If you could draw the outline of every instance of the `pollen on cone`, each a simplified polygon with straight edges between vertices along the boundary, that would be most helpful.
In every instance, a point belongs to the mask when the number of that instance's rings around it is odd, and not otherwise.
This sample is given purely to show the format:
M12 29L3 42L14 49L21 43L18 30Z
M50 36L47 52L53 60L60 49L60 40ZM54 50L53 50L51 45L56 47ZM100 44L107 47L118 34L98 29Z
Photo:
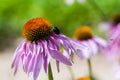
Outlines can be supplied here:
M52 26L53 25L46 20L47 19L41 18L37 18L30 20L24 25L22 34L24 38L25 38L30 41L37 41L41 39L45 39L50 35L52 31L51 32Z
M74 37L78 40L87 40L93 37L93 34L91 30L88 26L84 26L79 28L75 31Z

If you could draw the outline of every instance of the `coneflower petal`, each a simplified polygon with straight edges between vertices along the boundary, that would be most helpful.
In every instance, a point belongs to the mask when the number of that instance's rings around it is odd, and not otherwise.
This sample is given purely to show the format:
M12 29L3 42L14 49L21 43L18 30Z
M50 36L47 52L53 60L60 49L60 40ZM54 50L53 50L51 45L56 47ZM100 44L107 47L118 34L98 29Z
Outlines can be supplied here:
M36 55L32 56L32 57L28 66L28 72L27 70L28 77L32 71L33 74L33 70L35 63L35 59Z
M42 61L43 57L42 53L39 53L36 57L36 61L35 61L33 74L34 80L36 80L38 76L42 65Z
M27 58L23 58L25 59L23 64L24 66L23 67L25 72L27 73L28 69L28 65L30 64L30 61L32 57L32 54L29 54L25 57Z
M103 49L107 47L108 46L106 41L98 37L95 37L94 40L99 47Z
M46 41L40 41L42 42L38 44L43 46L43 51L44 55L43 56L44 62L43 66L44 66L45 73L49 74L48 73L48 66L50 61L50 57L49 52L47 46L48 45ZM49 47L50 47L50 46L49 45ZM53 46L52 45L52 47L53 47Z
M49 49L49 51L52 57L56 59L56 60L68 65L72 65L70 61L62 54L58 51L57 50L53 50Z
M22 46L24 46L25 45L25 42L24 41L17 47L16 51L15 51L14 56L13 55L12 66L11 66L13 68L14 65L16 63L16 59L18 58L18 55L20 55L23 51L22 49L24 48ZM21 49L22 48L22 49Z
M15 69L14 72L14 76L15 75L18 69L18 67L20 62L21 54L22 56L24 46L26 46L26 43L23 41L16 50L14 56L13 55L13 60L12 67L16 68Z
M96 43L91 40L88 40L88 44L90 48L91 52L91 53L96 54L97 54L98 50L98 46L95 44Z

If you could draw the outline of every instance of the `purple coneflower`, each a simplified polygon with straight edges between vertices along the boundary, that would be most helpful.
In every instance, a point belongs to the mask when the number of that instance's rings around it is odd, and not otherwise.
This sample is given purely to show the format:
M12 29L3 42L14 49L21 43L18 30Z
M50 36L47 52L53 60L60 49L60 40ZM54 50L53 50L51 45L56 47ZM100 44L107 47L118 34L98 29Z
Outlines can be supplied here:
M115 34L110 37L112 37L110 41L109 40L109 44L106 50L106 54L108 54L106 56L110 59L114 59L112 60L117 59L119 60L120 56L120 33L118 31L118 35L116 32ZM119 28L118 30L120 30Z
M120 36L119 38L120 34L120 14L118 14L114 16L112 21L111 24L110 29L109 33L110 31L109 38L110 38L109 45L106 51L107 51L107 56L109 56L111 58L116 59L120 57L119 48L120 50Z
M110 30L110 38L113 39L118 36L118 32L120 35L119 29L120 31L120 14L118 14L114 16L111 23Z
M108 58L116 61L115 62L115 63L118 62L116 63L118 64L113 64L114 68L113 76L115 76L116 80L119 80L120 79L119 74L120 76L120 14L118 14L113 18L112 25L110 32L111 33L110 36L110 40L109 45L106 51L107 55Z
M14 68L14 74L16 74L21 59L23 66L23 68L25 72L28 76L32 75L32 77L36 80L38 76L42 65L44 66L44 69L47 74L48 72L48 66L50 62L50 59L51 57L55 59L56 61L57 67L59 71L59 62L61 62L67 65L72 65L72 61L73 53L77 52L84 48L80 43L71 39L67 37L61 33L60 33L58 28L57 27L53 27L51 23L50 23L46 20L43 18L36 18L29 21L24 25L22 34L24 38L24 39L19 45L16 50L14 55L12 64L12 68ZM64 51L68 53L66 54L62 53L65 52ZM62 48L62 52L61 50ZM80 52L79 54L81 54Z
M108 36L110 40L115 38L118 34L119 33L120 33L119 31L120 27L120 14L116 14L112 19L111 21L105 22L100 24L99 26L99 30L102 32L105 31L103 32L108 32L108 33L107 36L108 34L107 38Z
M92 54L96 54L100 52L97 51L102 50L104 50L107 46L107 42L101 38L98 37L93 35L92 31L91 30L88 26L84 26L79 28L78 28L75 33L75 38L83 44L87 46L88 48L88 52L87 50L86 55L82 55L82 57L87 58L88 63L89 73L90 80L95 80L94 76L93 78L91 63L90 58Z
M75 36L76 40L80 41L80 42L86 46L87 46L88 50L88 54L87 52L85 56L84 54L83 57L87 58L91 58L89 57L93 54L97 54L99 50L104 49L105 49L106 45L107 47L107 42L103 39L99 37L93 35L92 31L91 30L88 26L85 26L78 28L75 33Z

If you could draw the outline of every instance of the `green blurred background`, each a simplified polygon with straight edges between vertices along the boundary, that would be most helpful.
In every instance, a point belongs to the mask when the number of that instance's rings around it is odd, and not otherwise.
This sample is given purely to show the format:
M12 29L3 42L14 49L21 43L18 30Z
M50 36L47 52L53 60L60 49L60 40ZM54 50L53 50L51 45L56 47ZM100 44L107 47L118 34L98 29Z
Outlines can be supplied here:
M94 33L99 34L97 35L101 34L98 32L98 27L97 27L99 23L105 21L109 21L112 17L114 15L120 12L120 0L0 0L0 50L4 50L7 47L11 46L17 38L21 37L21 33L23 25L29 20L33 18L39 17L43 17L49 20L53 25L58 26L58 27L62 33L63 32L66 35L70 37L73 37L74 32L79 26L88 25L93 29Z

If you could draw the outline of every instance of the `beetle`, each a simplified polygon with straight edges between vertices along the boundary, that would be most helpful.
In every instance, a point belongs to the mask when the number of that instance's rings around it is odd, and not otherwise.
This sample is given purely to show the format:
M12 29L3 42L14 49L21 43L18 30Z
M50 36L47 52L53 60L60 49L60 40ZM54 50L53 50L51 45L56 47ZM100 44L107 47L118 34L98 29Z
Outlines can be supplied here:
M52 30L57 34L60 34L60 31L55 25Z

